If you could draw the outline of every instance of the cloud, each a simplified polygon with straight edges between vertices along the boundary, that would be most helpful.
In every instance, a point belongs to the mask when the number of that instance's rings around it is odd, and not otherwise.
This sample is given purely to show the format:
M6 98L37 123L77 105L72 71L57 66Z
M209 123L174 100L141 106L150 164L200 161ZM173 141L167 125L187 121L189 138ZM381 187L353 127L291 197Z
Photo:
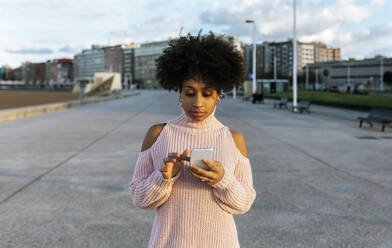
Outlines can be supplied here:
M52 54L53 52L53 50L49 48L22 48L20 49L16 49L12 50L8 49L6 51L7 53L24 54Z
M321 41L330 45L342 47L343 52L347 49L350 53L354 47L358 52L363 50L354 43L359 43L368 45L372 42L379 41L391 36L392 32L392 28L390 24L385 24L371 27L364 31L350 31L351 27L359 26L375 14L385 4L385 0L369 0L361 5L358 1L352 0L334 0L330 1L312 0L305 0L301 1L297 1L297 36L299 40L307 42L316 41ZM257 42L268 41L283 41L293 36L293 11L292 0L259 1L245 0L240 3L228 7L220 6L215 9L205 11L199 15L201 22L211 25L219 26L223 28L224 32L238 36L242 41L251 42L252 29L252 25L244 23L246 19L251 19L256 21L256 38Z
M134 42L158 41L162 40L166 40L170 38L177 37L182 27L184 27L183 33L192 32L196 30L190 30L186 27L191 27L195 25L196 21L196 17L186 17L179 13L175 13L170 15L151 18L147 20L141 25L133 26L126 30L121 30L110 32L111 40L111 44L127 43Z
M247 0L236 6L232 6L231 8L221 7L215 10L209 10L201 13L200 19L203 23L223 26L227 27L225 31L240 36L250 37L251 31L251 26L244 23L246 19L256 20L257 28L257 39L269 40L272 39L285 40L289 37L292 37L293 17L292 1L285 0L265 1L251 1ZM370 11L367 5L356 5L354 0L335 0L331 5L325 6L320 4L318 0L299 1L297 8L297 25L298 35L312 35L316 37L318 33L323 39L328 32L328 40L335 40L334 35L338 33L342 26L351 23L357 23L362 21L370 16Z
M383 46L385 47L380 47L373 50L365 56L368 57L373 57L377 55L383 55L387 57L391 57L392 59L392 46Z
M74 54L78 53L79 52L83 49L84 49L84 48L80 46L76 46L67 44L67 45L64 46L58 49L59 52Z
M366 29L362 31L355 34L354 35L353 39L358 41L359 42L363 43L364 42L374 41L387 38L387 37L392 38L392 23L388 24L386 24L374 26L369 29Z

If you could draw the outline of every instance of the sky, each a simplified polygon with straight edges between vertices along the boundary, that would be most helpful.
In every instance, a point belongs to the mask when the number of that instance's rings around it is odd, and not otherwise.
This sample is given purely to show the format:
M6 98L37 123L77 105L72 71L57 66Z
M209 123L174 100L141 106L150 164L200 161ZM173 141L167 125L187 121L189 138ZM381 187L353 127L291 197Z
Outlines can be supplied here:
M0 0L0 65L20 66L24 61L43 62L49 59L70 58L84 49L90 48L92 44L111 45L129 43L141 43L179 37L180 31L197 35L201 29L204 34L212 31L218 34L233 35L245 43L252 43L252 24L245 23L246 18L256 22L256 40L259 44L264 41L285 41L293 36L293 0L173 0L169 1L163 0L104 0ZM323 42L332 47L340 47L343 59L351 58L362 59L382 55L392 58L392 0L297 0L297 40L308 42Z

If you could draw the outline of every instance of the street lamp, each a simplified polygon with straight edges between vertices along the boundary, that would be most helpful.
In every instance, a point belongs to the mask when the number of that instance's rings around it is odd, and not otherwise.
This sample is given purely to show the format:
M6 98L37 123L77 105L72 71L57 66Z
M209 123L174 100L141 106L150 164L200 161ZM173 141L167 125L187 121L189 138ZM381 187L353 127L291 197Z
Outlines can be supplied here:
M347 65L347 85L350 86L351 86L350 79L350 63L348 60Z
M296 111L297 111L297 48L296 29L296 0L293 0L293 15L294 19L293 26L293 68L293 110Z
M252 93L255 94L256 92L256 49L255 32L255 21L253 20L246 20L246 23L252 23L253 25L253 55L252 72L252 81L253 79L252 86Z
M383 76L384 72L383 63L383 58L381 55L380 62L380 89L383 93L384 89L384 85Z
M307 64L306 67L306 90L309 90L309 64Z

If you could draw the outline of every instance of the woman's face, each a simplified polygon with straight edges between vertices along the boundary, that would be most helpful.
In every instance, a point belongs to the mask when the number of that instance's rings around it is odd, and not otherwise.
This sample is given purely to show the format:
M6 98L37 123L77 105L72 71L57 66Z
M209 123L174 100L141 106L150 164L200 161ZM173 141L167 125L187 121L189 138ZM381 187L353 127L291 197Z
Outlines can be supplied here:
M207 118L214 110L216 104L220 97L216 89L212 88L202 81L198 80L191 79L185 81L182 85L181 95L182 103L182 107L186 115L194 121L201 121Z

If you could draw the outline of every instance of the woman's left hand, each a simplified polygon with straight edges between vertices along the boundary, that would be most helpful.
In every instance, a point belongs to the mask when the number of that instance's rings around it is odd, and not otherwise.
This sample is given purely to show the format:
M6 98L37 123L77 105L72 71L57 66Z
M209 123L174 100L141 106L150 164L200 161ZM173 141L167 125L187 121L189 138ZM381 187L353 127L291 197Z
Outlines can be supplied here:
M209 184L210 185L212 185L220 181L223 177L225 172L223 167L221 163L218 161L211 161L207 159L202 159L202 161L209 167L209 171L201 168L194 164L190 164L188 171L190 173L195 177Z

